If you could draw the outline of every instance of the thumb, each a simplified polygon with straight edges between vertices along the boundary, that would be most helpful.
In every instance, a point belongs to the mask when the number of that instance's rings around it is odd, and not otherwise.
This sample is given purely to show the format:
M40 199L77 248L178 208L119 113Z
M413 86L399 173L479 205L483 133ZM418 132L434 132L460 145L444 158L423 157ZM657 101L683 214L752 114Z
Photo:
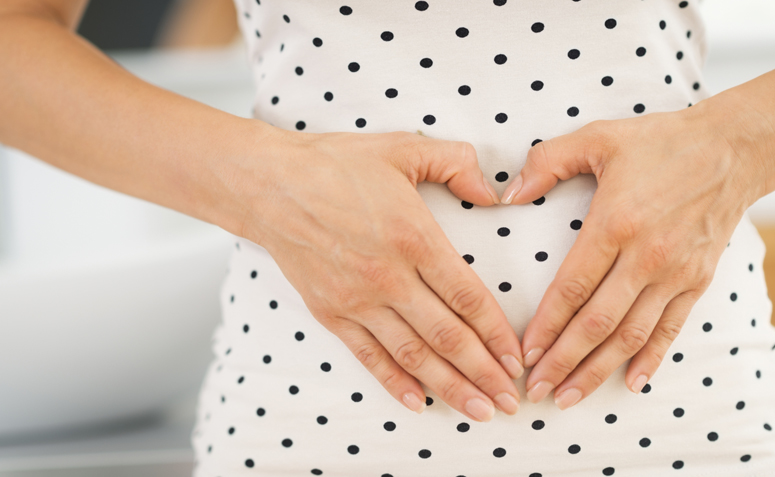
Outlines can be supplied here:
M500 203L497 194L493 187L485 178L479 166L476 151L472 144L464 141L452 141L425 137L418 129L417 143L419 154L419 161L416 165L417 183L424 180L437 183L446 183L450 191L459 198L467 202L482 206L487 206Z
M571 133L563 135L535 144L528 152L525 166L504 191L500 202L504 204L523 204L538 199L550 191L556 184L558 180L567 180L581 173L596 173L598 167L610 154L610 145L603 132L599 122L595 121Z

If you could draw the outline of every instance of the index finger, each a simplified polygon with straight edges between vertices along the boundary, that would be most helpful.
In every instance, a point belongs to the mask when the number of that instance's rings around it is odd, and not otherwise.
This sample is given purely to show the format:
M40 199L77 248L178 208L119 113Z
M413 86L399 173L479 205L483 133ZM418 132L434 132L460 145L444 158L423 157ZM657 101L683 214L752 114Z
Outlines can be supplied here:
M417 270L424 282L440 297L443 302L475 331L481 341L512 379L517 379L522 375L524 370L521 347L515 331L510 325L506 316L494 296L487 288L481 279L465 260L459 255L435 220L429 232L432 247L428 247L424 254L417 258Z
M586 220L577 238L544 294L535 315L528 324L523 336L522 345L525 352L524 363L525 367L532 367L555 342L562 333L568 323L580 308L588 301L615 261L620 247L603 229Z

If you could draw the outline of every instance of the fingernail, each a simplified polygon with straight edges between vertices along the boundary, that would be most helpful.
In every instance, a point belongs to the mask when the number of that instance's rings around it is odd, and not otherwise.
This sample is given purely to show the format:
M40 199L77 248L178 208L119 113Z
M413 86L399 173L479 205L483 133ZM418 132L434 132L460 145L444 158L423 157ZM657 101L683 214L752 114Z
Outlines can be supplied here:
M476 418L483 422L487 422L491 420L495 411L494 407L483 400L477 397L468 400L465 406L466 411Z
M492 185L488 182L486 178L483 178L484 185L487 190L487 191L493 200L494 204L499 204L500 202L496 192Z
M504 198L500 203L506 204L510 204L513 199L522 187L522 176L518 175L506 189L504 192Z
M495 396L494 401L497 405L500 410L509 415L515 415L519 408L519 404L517 400L509 393L504 392Z
M640 393L640 392L645 385L648 380L648 378L645 374L641 374L634 382L632 391L637 394Z
M411 410L420 414L422 413L426 406L425 402L420 400L420 398L414 393L406 393L403 397L404 402Z
M545 398L548 394L554 387L552 384L546 381L540 381L534 385L527 393L528 400L535 404Z
M574 405L581 399L582 395L581 391L575 388L571 388L562 392L559 396L555 396L555 402L560 410L564 410Z
M543 355L545 351L540 348L532 348L524 357L524 366L527 368L533 367L540 359Z
M518 379L522 376L524 372L524 368L519 362L516 357L510 354L504 354L500 359L501 364L508 373L512 379Z

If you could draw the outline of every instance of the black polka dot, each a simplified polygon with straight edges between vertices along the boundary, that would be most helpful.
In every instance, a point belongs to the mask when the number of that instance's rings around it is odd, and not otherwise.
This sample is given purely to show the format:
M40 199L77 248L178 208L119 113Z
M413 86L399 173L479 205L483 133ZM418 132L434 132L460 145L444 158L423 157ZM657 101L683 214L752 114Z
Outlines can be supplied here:
M325 372L329 372L332 368L329 362L322 362L320 366L321 370Z
M299 388L297 386L293 385L289 387L289 390L290 394L294 395L298 393L299 392Z
M433 398L429 397L431 396L426 396L425 400L426 406L429 406L433 404L434 402Z
M606 76L602 78L601 82L603 86L610 86L612 83L613 85L613 78L609 76Z
M493 455L498 458L500 458L506 455L506 450L500 447L497 448L493 450Z
M426 459L430 457L431 455L431 451L427 449L423 449L418 452L419 457Z
M568 448L568 452L572 454L576 454L580 452L581 449L579 445L575 444L573 444Z
M396 429L396 425L395 423L391 421L388 421L383 424L383 428L387 431L392 431Z
M675 363L679 362L683 360L683 354L681 353L675 353L672 358Z
M711 432L707 434L707 439L710 441L714 441L718 440L719 435L715 432Z
M671 84L672 82L672 77L670 75L666 75L664 79L667 84Z
M500 182L504 182L508 180L509 176L508 172L503 171L499 172L495 175L495 177L496 181Z
M235 429L234 427L230 427L228 430L228 434L231 435L233 435L235 433Z
M751 460L751 456L747 454L742 456L741 456L740 460L742 461L740 462L747 462Z
M605 27L608 29L612 29L616 27L617 23L615 19L611 18L605 21Z
M245 466L249 468L255 467L254 466L254 461L251 459L246 459L245 462Z
M272 358L271 357L270 355L264 355L263 358L263 362L267 364L269 364L270 363Z
M545 422L542 420L536 420L532 422L531 427L535 430L540 430L544 428L545 426Z
M264 407L258 407L260 408L256 409L256 415L257 413L259 418L265 414L266 414L266 409L262 408Z
M425 115L423 118L423 122L427 125L433 125L436 121L436 120L435 116L431 115Z
M302 67L298 66L295 69L295 73L300 76L303 75L304 71Z
M678 51L676 54L676 58L679 60L681 60L683 57L683 53L682 51Z
M237 381L238 384L242 384L243 383L245 379L244 376L240 376Z
M643 104L639 103L633 107L633 110L634 112L639 114L644 112L645 111L645 107Z
M470 429L470 425L469 424L464 422L457 425L456 429L460 432L462 433L466 432Z
M711 386L713 381L712 380L710 377L705 377L702 382L704 386L709 387L707 386Z
M543 31L544 29L544 24L540 22L537 22L532 24L531 29L534 33L538 33Z
M461 201L462 208L469 209L473 208L473 204L469 202L465 201Z
M757 370L755 373L756 378L759 379L760 379L762 374L760 370Z
M659 25L660 29L664 30L666 27L666 22L663 20L662 19L659 23Z
M744 409L745 405L745 403L744 401L740 401L736 403L736 408L737 410L741 410Z
M643 57L646 53L646 48L644 47L638 47L636 50L636 55L639 57Z
M429 68L432 66L433 62L430 58L423 58L422 60L421 58L420 65L424 68Z
M616 470L612 467L607 467L603 469L603 475L607 476L611 476L614 475L615 471Z
M582 225L582 221L577 219L576 219L572 221L571 220L570 227L574 230L580 230L580 229Z
M682 417L685 413L684 409L679 407L673 410L673 415L678 418Z
M359 71L360 67L359 63L355 62L350 62L348 65L348 70L352 72L356 72Z
M307 124L303 121L298 121L295 126L297 130L301 130L305 129L306 125Z
M751 271L752 273L753 269L753 265L751 262L748 266L749 271Z
M542 141L541 139L536 139L531 143L531 147L532 147L538 144L539 143L543 142Z
M474 261L474 257L468 254L464 254L466 255L463 255L464 260L469 264L472 264Z
M318 476L323 474L322 470L316 468L312 468L310 472L314 475L318 475Z
M751 325L752 327L756 327L756 319L752 319L751 321Z
M255 279L257 276L257 271L253 270L250 275L252 279Z
M509 228L505 227L502 227L497 230L497 234L502 237L505 237L509 235L511 233L510 232Z
M580 57L580 51L577 49L572 49L568 51L567 55L570 59L574 60Z
M356 125L356 127L361 128L365 127L367 122L366 121L364 118L358 118L355 123Z
M461 85L458 89L458 93L461 95L465 96L471 93L471 88L467 85Z
M683 468L684 464L683 461L679 460L673 462L672 467L675 469L679 469Z
M548 256L548 255L546 252L542 251L539 252L535 254L535 259L540 262L547 260Z
M330 92L326 92L324 95L324 99L329 102L333 100L333 94Z
M355 445L349 445L347 449L348 452L353 455L358 454L359 450L359 447Z
M772 431L772 428L770 424L766 423L763 426L765 430L770 431Z
M688 6L688 1L681 1L679 4L679 6L680 8L684 8Z
M283 447L287 447L285 448L291 447L293 443L291 439L287 438L286 438L284 439L283 439L281 443L282 443Z
M279 101L279 97L277 96L273 96L271 100L271 104L276 105Z
M352 12L352 8L348 6L341 6L339 10L342 15L350 15Z
M318 37L314 38L313 39L313 45L317 47L318 47L322 46L323 42L321 41L323 40Z
M496 114L495 119L496 122L501 123L501 124L506 122L508 118L507 114L501 112L501 113Z
M426 1L418 1L417 3L416 1L415 8L419 11L424 11L428 9L429 5Z
M545 201L545 196L543 196L539 198L531 202L535 205L542 205Z
M456 35L461 38L465 38L469 34L469 30L468 29L464 27L459 27L455 32Z
M295 333L295 339L298 341L302 341L305 337L304 333L300 331L299 331Z
M616 422L617 420L617 416L614 414L608 414L605 418L605 422L612 424Z
M324 416L320 415L322 416L318 416L316 420L320 425L324 425L328 422L328 418Z
M398 93L396 89L392 88L390 88L385 91L385 96L389 98L393 98L397 97Z
M703 331L708 332L712 330L712 324L709 322L705 322L702 327Z
M535 91L541 91L539 90L543 89L544 83L541 81L535 80L537 81L532 82L531 85L531 89Z
M647 394L651 391L652 387L648 382L641 390L642 395L643 394Z
M390 41L394 38L394 34L392 32L388 31L383 31L380 36L380 38L384 41Z
M360 392L356 392L351 395L351 400L354 402L358 402L362 401L363 397L363 396Z
M507 292L511 290L512 286L510 283L506 282L501 282L498 287L500 291L505 292Z
M651 445L651 440L648 438L643 438L639 441L639 445L644 448L645 448Z
M578 108L574 106L575 107L570 107L567 111L568 116L573 117L577 116L579 114L579 110Z
M696 81L693 85L693 89L695 90L699 90L700 86L701 85L697 82Z
M249 331L249 326L248 324L244 324L243 327L243 331L244 333L248 333Z
M737 298L737 294L733 292L730 296L730 300L734 302Z

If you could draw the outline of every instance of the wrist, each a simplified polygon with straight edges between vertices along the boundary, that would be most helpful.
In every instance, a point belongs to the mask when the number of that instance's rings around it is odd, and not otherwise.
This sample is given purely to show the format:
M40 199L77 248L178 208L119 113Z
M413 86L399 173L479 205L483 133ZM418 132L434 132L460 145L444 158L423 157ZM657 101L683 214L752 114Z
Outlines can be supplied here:
M763 91L757 93L757 85L751 81L709 97L684 110L686 114L694 118L705 127L708 141L704 148L709 154L729 160L731 175L729 181L737 181L745 209L762 197L775 190L775 122L775 107L770 107L767 102L767 93Z

